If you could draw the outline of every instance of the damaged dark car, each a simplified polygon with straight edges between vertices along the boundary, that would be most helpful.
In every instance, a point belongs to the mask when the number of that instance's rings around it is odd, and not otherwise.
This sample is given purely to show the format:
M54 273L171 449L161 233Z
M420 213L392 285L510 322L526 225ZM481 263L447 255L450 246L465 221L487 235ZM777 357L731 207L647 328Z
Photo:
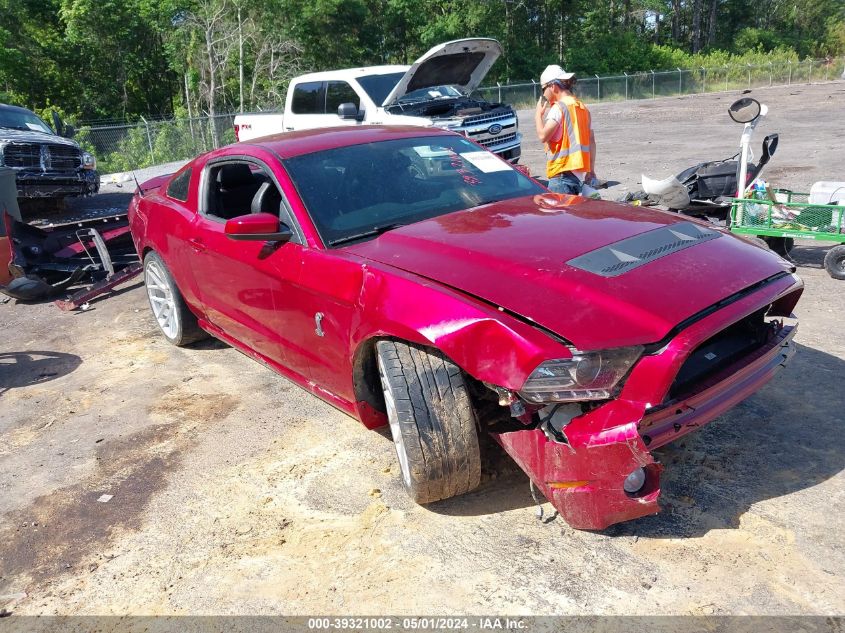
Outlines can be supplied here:
M22 202L32 199L48 199L59 200L69 197L92 195L99 191L99 177L94 156L84 150L71 138L75 133L73 126L64 124L54 112L55 131L42 119L25 108L0 103L0 165L13 169L16 173L17 196Z

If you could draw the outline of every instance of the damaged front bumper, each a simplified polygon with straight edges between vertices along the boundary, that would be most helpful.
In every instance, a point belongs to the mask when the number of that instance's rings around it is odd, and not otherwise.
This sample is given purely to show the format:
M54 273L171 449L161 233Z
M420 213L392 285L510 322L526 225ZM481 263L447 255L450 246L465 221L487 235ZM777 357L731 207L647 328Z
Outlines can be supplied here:
M672 385L685 361L712 336L750 314L781 302L779 315L786 309L788 315L804 287L800 279L791 274L701 319L679 333L660 350L640 360L630 374L618 398L571 419L562 430L560 442L540 427L491 434L528 475L567 522L576 529L601 530L613 524L657 513L662 466L656 462L650 451L703 426L760 389L782 368L794 353L793 338L798 327L773 321L771 333L763 345L715 373L681 395L669 397ZM638 469L643 469L644 482L635 493L625 492L624 481Z
M79 169L74 171L58 172L47 172L32 170L16 170L16 180L17 194L19 198L46 198L84 196L96 194L99 189L99 175L97 171L92 169Z

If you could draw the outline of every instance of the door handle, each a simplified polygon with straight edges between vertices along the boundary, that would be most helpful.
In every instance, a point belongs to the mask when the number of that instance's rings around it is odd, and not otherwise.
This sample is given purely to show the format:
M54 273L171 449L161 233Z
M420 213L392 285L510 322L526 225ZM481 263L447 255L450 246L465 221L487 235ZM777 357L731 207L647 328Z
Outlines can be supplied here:
M201 240L194 238L188 240L189 244L190 244L192 249L197 253L202 253L206 251L207 247L203 244Z

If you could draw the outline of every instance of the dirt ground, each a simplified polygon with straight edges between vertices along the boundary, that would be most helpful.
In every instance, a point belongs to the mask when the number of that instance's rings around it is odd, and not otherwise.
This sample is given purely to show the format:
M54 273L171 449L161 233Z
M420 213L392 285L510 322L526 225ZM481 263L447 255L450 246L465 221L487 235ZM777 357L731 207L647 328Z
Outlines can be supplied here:
M845 555L842 532L845 509L845 389L844 282L833 281L821 267L824 245L801 241L793 253L807 288L797 311L801 322L794 361L767 387L706 428L658 452L665 466L661 514L593 533L572 530L545 505L546 521L537 520L526 477L506 457L494 452L485 461L482 487L469 495L426 507L415 506L403 492L389 434L366 431L360 424L225 345L213 341L178 350L159 336L139 281L77 313L62 313L50 303L27 305L11 301L0 306L0 607L18 614L842 614L845 610ZM599 176L620 183L602 193L608 200L638 187L639 173L664 177L698 161L729 156L738 144L740 129L725 113L737 93L594 106ZM781 144L767 175L776 185L804 189L817 180L845 180L845 82L753 91L772 111L757 133L780 132ZM539 174L542 160L530 111L521 113L526 165ZM113 190L74 207L126 205L127 193Z

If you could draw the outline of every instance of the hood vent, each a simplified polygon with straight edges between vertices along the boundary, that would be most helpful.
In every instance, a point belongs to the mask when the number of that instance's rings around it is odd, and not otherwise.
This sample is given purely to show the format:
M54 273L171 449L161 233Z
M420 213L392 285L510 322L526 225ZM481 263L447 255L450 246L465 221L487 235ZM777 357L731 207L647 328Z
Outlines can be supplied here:
M665 256L690 247L700 243L721 237L721 233L691 222L681 222L656 229L643 234L628 238L572 259L566 262L570 266L605 277L615 277Z

